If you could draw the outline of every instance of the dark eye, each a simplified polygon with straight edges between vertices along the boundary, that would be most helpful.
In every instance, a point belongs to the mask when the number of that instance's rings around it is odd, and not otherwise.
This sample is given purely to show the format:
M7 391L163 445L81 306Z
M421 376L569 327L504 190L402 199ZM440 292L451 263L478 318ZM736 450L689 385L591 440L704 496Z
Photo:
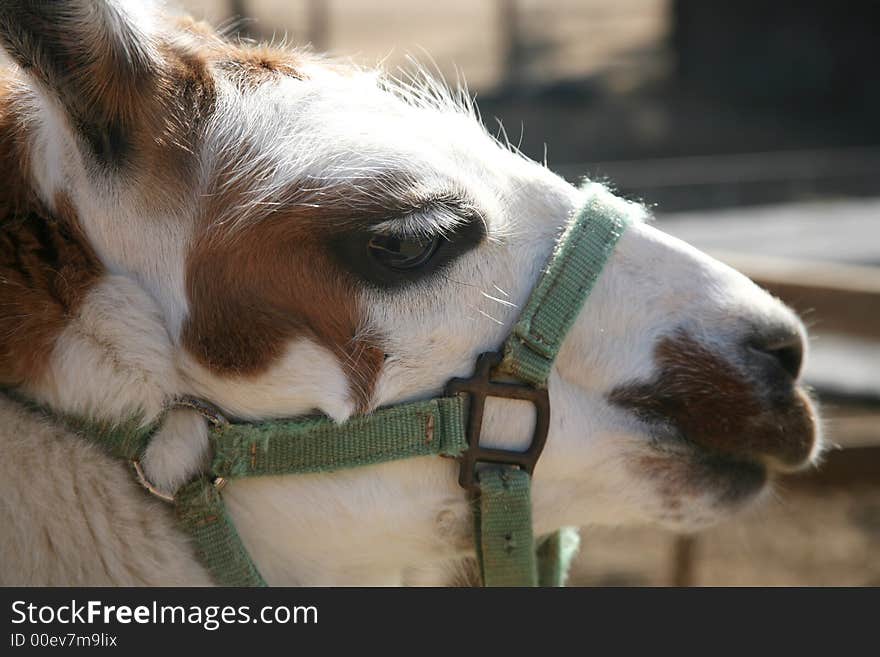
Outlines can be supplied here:
M328 243L330 252L342 268L349 271L366 284L382 288L393 288L409 285L431 277L480 244L485 236L485 222L480 214L472 207L446 206L439 207L435 205L425 206L421 211L454 212L460 221L435 234L393 234L376 232L376 225L390 221L387 214L382 214L374 224L337 232Z
M381 264L393 270L402 271L414 270L423 266L430 261L439 248L441 238L436 236L431 238L403 237L391 235L375 235L368 241L368 248L372 257Z

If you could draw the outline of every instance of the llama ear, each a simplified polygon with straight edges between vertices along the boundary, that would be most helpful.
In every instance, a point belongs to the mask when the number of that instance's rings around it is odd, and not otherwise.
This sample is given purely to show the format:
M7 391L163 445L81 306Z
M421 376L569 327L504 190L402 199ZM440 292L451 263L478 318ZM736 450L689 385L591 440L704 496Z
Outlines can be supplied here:
M72 127L100 162L116 166L125 160L131 132L144 105L141 101L151 92L158 67L158 56L147 34L139 2L122 4L119 0L66 0L62 3L43 0L3 0L0 4L0 44L45 93L59 101Z

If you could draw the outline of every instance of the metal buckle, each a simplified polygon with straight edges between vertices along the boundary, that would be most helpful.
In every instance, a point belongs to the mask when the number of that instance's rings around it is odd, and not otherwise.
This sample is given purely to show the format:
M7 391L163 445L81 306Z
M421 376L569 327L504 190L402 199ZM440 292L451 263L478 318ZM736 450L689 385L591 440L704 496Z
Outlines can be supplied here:
M473 494L480 492L476 476L476 466L479 462L517 466L531 475L546 443L550 421L550 405L548 391L523 384L491 381L492 370L499 366L503 358L501 352L486 352L477 358L474 376L467 378L456 378L449 381L445 389L446 395L468 394L469 398L468 422L466 430L469 448L459 457L461 466L458 483ZM486 397L493 397L529 401L534 405L536 412L535 426L530 446L523 452L480 447L480 440Z

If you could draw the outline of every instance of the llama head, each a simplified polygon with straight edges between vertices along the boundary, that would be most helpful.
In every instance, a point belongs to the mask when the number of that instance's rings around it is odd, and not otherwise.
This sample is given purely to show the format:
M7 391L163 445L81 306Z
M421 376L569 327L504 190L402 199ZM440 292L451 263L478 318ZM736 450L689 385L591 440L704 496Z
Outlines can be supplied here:
M470 375L476 356L502 344L562 231L586 194L491 138L480 125L468 98L423 79L408 83L301 52L230 43L203 25L168 17L133 3L77 0L59 5L20 0L0 7L0 41L20 68L4 84L4 122L14 126L23 184L49 213L63 220L90 271L54 330L28 346L49 353L40 367L2 378L64 408L99 414L141 413L152 418L176 394L206 398L237 418L256 419L320 412L338 421L395 402L437 395L450 377ZM813 406L797 384L804 350L804 328L790 310L734 271L650 226L639 206L616 200L637 221L628 228L562 348L549 384L553 418L548 443L534 479L535 517L539 532L567 524L648 521L689 529L721 518L760 494L772 472L800 467L815 459L819 444ZM448 558L464 548L470 529L465 496L455 485L454 464L438 459L419 459L335 474L235 482L226 495L246 542L269 580L308 581L303 572L331 562L342 580L362 563L376 572ZM197 420L170 416L151 459L154 479L173 483L194 464L205 443ZM483 442L515 449L530 436L531 408L516 402L490 399ZM333 543L340 529L362 545L356 551Z

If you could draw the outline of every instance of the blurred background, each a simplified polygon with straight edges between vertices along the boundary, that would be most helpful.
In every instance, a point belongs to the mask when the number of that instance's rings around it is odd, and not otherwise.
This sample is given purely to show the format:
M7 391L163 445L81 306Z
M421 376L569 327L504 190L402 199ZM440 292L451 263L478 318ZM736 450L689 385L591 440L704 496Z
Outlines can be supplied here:
M720 527L687 538L653 529L585 529L572 585L880 585L880 86L875 68L880 57L880 2L745 0L211 0L184 0L181 5L196 16L255 39L281 38L370 65L382 61L387 70L406 65L407 54L431 62L453 83L462 72L491 131L502 130L529 155L574 181L583 176L609 181L618 193L653 206L660 227L740 269L792 305L810 326L812 335L806 377L819 396L827 418L826 435L835 446L820 469L781 480L771 501Z

